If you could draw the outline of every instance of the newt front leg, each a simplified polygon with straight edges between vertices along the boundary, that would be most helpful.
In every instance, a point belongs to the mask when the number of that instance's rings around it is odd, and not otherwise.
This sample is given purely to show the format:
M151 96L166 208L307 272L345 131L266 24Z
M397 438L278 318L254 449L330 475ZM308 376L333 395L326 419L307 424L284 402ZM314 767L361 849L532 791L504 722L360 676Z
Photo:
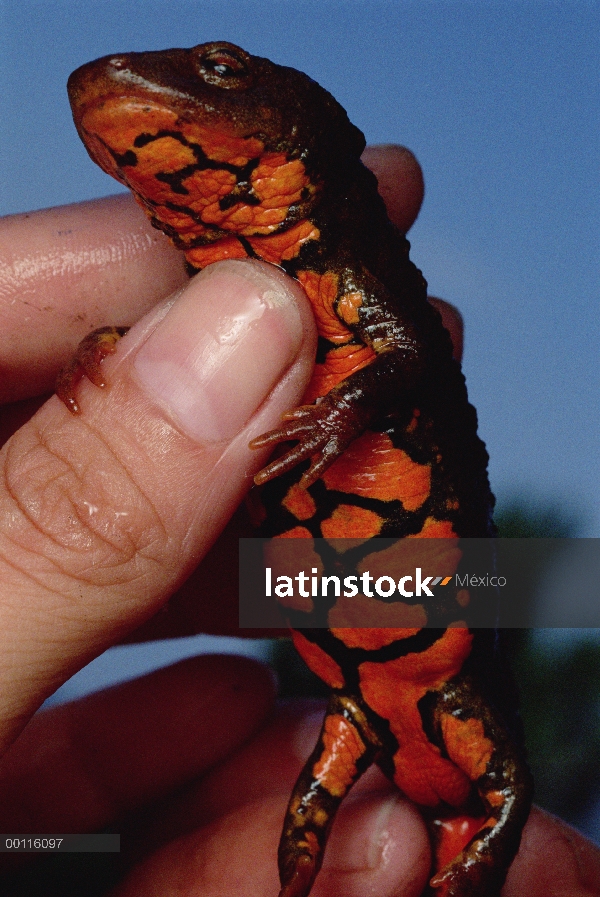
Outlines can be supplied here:
M335 277L336 297L330 303L329 348L325 356L323 381L330 387L310 405L304 405L286 414L280 427L256 438L250 445L254 448L273 447L282 442L298 440L298 444L274 460L254 478L258 486L285 473L302 461L311 458L311 464L300 480L300 487L307 488L374 422L383 418L392 411L396 412L409 402L425 369L425 348L412 321L399 315L394 299L380 282L364 270L359 277L356 272L344 271ZM315 307L325 302L323 281L327 285L327 274L318 279L316 287L310 279L299 277ZM332 378L338 381L329 386Z
M101 367L102 360L115 352L117 343L125 334L129 328L125 327L106 326L93 331L81 341L72 359L63 367L58 376L55 389L57 395L74 415L81 411L75 395L77 384L85 376L96 386L104 389L106 382Z

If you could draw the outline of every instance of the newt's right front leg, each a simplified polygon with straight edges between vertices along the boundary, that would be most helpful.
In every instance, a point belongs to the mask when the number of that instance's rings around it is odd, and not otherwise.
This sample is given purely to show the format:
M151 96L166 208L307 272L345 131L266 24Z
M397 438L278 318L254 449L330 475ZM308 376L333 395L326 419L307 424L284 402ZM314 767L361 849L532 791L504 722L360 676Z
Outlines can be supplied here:
M74 415L81 411L75 395L77 384L85 376L95 385L101 388L106 387L106 381L102 373L101 362L107 356L115 352L116 344L129 328L106 326L93 331L81 341L72 359L59 373L56 384L56 393Z
M381 746L361 709L352 698L338 693L331 697L317 745L307 762L295 786L288 808L278 854L280 878L282 887L279 897L307 897L322 863L324 850L337 809L352 785L373 762Z

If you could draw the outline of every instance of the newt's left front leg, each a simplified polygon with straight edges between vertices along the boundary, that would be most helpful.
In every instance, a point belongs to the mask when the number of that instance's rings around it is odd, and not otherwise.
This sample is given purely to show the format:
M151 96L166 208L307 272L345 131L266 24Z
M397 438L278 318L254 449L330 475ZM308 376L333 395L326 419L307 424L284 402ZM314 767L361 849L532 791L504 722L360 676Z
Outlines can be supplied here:
M330 699L319 739L296 784L289 803L278 853L280 878L282 887L279 897L307 897L322 863L323 855L329 832L339 805L353 784L372 763L382 746L357 702L349 696L336 693Z
M379 280L363 269L359 274L353 269L343 269L335 276L336 292L334 301L320 292L327 275L320 279L316 287L301 279L311 303L317 308L329 302L325 342L330 345L324 364L334 382L328 390L316 393L319 397L314 404L302 406L284 415L284 424L250 442L252 448L276 447L279 443L295 440L299 443L267 465L254 479L258 486L290 470L308 457L312 460L299 483L306 489L375 421L400 410L417 387L426 367L426 348L422 336L409 318L403 316L396 300ZM353 354L362 347L369 358L353 369Z

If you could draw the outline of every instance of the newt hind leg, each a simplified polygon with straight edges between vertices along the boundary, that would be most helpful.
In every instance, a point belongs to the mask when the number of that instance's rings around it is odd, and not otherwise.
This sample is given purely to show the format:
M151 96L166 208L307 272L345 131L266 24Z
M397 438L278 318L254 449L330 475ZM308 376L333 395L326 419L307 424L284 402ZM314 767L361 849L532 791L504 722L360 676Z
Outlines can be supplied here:
M357 702L351 697L336 693L330 699L323 725L316 747L302 770L291 797L286 815L278 854L281 889L279 897L307 897L322 863L326 843L337 810L341 802L354 783L372 763L381 749L381 745Z
M430 816L430 822L436 858L435 871L430 883L432 897L480 897L499 897L508 869L519 847L522 830L528 817L532 796L532 778L521 750L513 740L501 716L483 697L475 681L468 676L447 683L434 707L432 723L441 748L458 767L464 771L474 784L473 806Z
M94 385L103 388L106 384L101 367L102 359L115 352L116 344L129 328L106 326L93 331L81 341L73 357L59 373L56 384L56 394L73 414L77 414L81 411L76 396L76 386L85 375Z

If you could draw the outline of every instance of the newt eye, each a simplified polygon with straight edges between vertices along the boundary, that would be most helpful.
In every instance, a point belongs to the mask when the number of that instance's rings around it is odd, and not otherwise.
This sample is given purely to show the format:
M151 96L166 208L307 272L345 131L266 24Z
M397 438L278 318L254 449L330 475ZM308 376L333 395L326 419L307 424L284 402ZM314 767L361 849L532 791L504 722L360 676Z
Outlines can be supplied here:
M250 57L241 49L231 44L213 44L200 45L197 49L198 53L197 62L200 75L207 82L226 89L238 88L247 85L250 75Z

